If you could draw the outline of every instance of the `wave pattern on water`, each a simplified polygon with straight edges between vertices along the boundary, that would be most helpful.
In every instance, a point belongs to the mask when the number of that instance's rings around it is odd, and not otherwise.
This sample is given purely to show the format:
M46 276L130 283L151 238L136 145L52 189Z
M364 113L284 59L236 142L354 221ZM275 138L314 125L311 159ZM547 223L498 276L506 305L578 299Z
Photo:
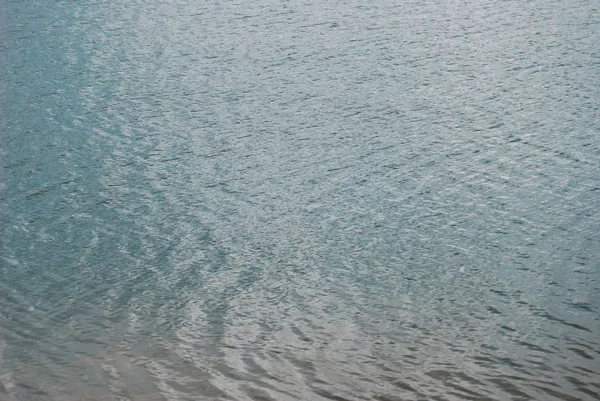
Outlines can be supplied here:
M0 399L5 400L403 400L592 400L600 398L600 139L599 9L593 1L482 1L329 2L227 1L199 4L187 0L87 2L0 0Z

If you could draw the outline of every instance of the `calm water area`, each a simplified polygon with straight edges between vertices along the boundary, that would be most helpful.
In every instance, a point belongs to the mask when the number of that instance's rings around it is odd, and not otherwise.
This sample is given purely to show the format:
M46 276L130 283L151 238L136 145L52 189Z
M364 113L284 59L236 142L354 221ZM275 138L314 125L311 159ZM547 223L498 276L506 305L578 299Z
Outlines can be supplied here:
M596 0L255 0L82 0L0 0L0 401L217 401L600 400L600 3Z

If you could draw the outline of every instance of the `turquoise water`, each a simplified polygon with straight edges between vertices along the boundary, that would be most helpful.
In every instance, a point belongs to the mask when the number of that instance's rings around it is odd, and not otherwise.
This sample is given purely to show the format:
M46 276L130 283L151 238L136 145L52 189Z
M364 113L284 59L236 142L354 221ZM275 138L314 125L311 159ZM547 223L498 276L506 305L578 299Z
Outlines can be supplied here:
M0 0L0 400L20 400L591 400L600 399L600 8L594 0L474 1L256 1L122 0L85 2Z

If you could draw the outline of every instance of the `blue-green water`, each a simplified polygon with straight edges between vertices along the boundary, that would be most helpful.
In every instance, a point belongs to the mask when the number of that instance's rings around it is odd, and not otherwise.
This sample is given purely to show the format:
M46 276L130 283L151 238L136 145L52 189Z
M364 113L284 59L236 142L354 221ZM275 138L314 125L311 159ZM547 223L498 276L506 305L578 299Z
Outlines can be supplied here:
M314 1L98 1L0 0L0 400L20 400L589 400L600 399L600 4L593 0Z

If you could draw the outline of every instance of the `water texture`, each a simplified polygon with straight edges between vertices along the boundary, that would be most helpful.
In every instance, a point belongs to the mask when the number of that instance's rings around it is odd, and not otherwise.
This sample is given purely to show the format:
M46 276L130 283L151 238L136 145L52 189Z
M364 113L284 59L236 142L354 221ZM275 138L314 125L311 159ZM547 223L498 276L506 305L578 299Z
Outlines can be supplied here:
M332 400L600 400L600 4L594 0L274 1L108 0L0 0L0 399L9 401Z

